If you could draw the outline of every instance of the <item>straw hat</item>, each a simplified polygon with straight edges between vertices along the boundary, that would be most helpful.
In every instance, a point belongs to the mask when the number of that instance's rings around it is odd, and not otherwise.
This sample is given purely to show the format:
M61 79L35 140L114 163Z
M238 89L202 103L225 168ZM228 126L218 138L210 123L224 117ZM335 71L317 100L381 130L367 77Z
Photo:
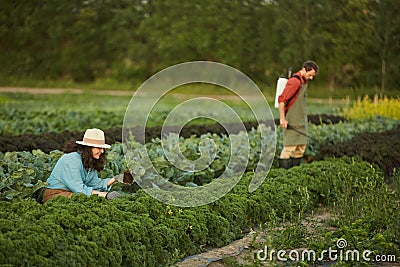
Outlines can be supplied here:
M89 146L93 147L104 148L110 148L111 146L105 143L105 136L103 131L99 129L94 128L92 129L87 129L85 133L82 141L76 141L77 144Z

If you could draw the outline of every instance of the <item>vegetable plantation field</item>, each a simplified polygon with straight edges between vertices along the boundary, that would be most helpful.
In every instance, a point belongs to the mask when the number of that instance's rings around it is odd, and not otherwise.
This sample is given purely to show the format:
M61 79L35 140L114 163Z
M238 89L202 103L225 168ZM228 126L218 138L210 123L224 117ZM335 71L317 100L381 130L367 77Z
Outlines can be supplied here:
M4 93L0 95L1 110L0 129L0 145L8 148L0 151L0 266L171 266L189 256L226 245L252 231L263 237L262 241L256 241L256 235L245 258L225 257L219 261L226 266L269 266L291 264L298 266L319 265L335 262L342 265L374 265L378 256L385 256L386 262L394 266L400 263L400 156L400 124L398 119L386 111L361 118L346 116L363 107L362 102L350 107L310 104L309 142L302 165L285 170L278 167L277 158L282 146L282 130L276 127L276 149L270 172L257 174L266 176L258 190L250 193L248 187L261 153L269 149L261 145L262 133L273 131L275 122L260 124L254 123L243 105L233 100L227 100L245 121L250 147L249 160L244 175L230 192L215 202L195 208L182 208L162 203L153 198L137 185L117 185L112 188L122 193L121 198L110 201L94 196L75 195L70 199L59 197L40 205L35 199L61 154L60 146L47 147L43 144L61 143L69 139L80 139L86 128L98 127L106 131L106 142L113 145L107 152L107 163L100 176L104 178L122 173L127 167L124 157L124 146L119 138L125 110L131 97L94 94L33 95ZM163 150L163 143L168 144L173 133L163 137L156 135L171 106L176 105L182 99L170 98L153 112L148 127L155 132L144 140L132 140L130 153L136 162L130 167L136 179L152 180L146 160L147 155L161 176L174 184L187 187L199 187L211 183L220 183L218 177L226 169L231 156L229 135L212 121L200 120L185 126L185 132L179 136L179 146L185 157L193 161L199 157L202 138L208 137L217 145L216 156L209 166L197 172L184 171L169 162ZM256 252L265 248L292 250L305 247L320 254L327 249L369 251L370 262L364 258L354 260L332 259L326 255L318 259L292 260L287 254L285 260L275 258L267 261L256 257ZM304 221L322 209L331 216L320 225L305 225ZM338 247L338 240L346 240L347 247ZM241 136L239 131L231 136ZM142 153L146 148L148 155Z
M123 96L115 95L109 95L105 92L85 92L87 93L39 94L7 93L0 93L0 137L5 136L14 136L24 134L33 134L53 132L74 131L84 132L87 128L96 126L96 127L104 130L116 127L122 127L125 112L132 97L127 91ZM159 101L150 115L147 126L159 126L163 124L168 112L178 104L194 96L189 94L171 94L164 97ZM212 97L221 97L223 101L235 110L243 121L251 121L255 118L250 111L241 100L231 95L227 96L226 99L221 96L215 95ZM345 104L333 104L329 105L318 103L310 103L309 108L309 114L332 114ZM194 124L203 125L215 122L202 119L198 119L188 124ZM213 113L218 113L218 110L209 110L204 106L205 115L209 114L212 118ZM143 106L149 105L147 98L143 96L140 102ZM278 117L276 110L272 109L273 114L276 119ZM198 114L181 114L189 117Z

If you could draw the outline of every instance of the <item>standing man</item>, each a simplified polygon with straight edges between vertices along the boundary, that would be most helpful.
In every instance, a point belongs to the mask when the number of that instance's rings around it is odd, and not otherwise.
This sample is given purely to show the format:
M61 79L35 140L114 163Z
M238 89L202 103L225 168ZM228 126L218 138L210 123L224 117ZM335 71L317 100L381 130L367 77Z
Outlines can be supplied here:
M312 80L319 71L318 65L313 60L304 62L300 71L299 71L289 78L283 93L278 97L279 107L280 125L283 129L283 149L280 155L279 162L280 167L287 169L293 166L298 166L305 151L307 142L306 136L299 133L297 131L307 134L308 125L306 109L306 92L308 81Z

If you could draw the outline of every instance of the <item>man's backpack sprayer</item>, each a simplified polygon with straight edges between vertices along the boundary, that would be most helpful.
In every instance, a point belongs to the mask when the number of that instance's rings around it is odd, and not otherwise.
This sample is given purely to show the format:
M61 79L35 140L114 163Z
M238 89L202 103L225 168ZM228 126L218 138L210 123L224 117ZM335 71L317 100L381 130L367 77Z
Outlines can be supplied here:
M289 78L292 77L292 68L291 66L288 70L288 76L287 78L282 75L278 78L277 83L276 90L275 103L274 107L277 108L279 108L279 105L278 98L283 92L287 83Z

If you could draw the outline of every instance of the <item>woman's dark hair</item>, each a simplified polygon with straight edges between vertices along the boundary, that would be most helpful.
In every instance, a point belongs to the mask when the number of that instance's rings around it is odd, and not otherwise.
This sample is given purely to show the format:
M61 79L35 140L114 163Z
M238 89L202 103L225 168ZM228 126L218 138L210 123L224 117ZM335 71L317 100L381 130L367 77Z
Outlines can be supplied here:
M85 168L89 170L95 170L100 171L104 169L104 166L106 161L105 150L104 151L101 155L99 159L97 159L93 158L92 153L92 147L77 144L75 141L69 141L65 143L63 150L64 153L78 152L82 157L82 161Z

